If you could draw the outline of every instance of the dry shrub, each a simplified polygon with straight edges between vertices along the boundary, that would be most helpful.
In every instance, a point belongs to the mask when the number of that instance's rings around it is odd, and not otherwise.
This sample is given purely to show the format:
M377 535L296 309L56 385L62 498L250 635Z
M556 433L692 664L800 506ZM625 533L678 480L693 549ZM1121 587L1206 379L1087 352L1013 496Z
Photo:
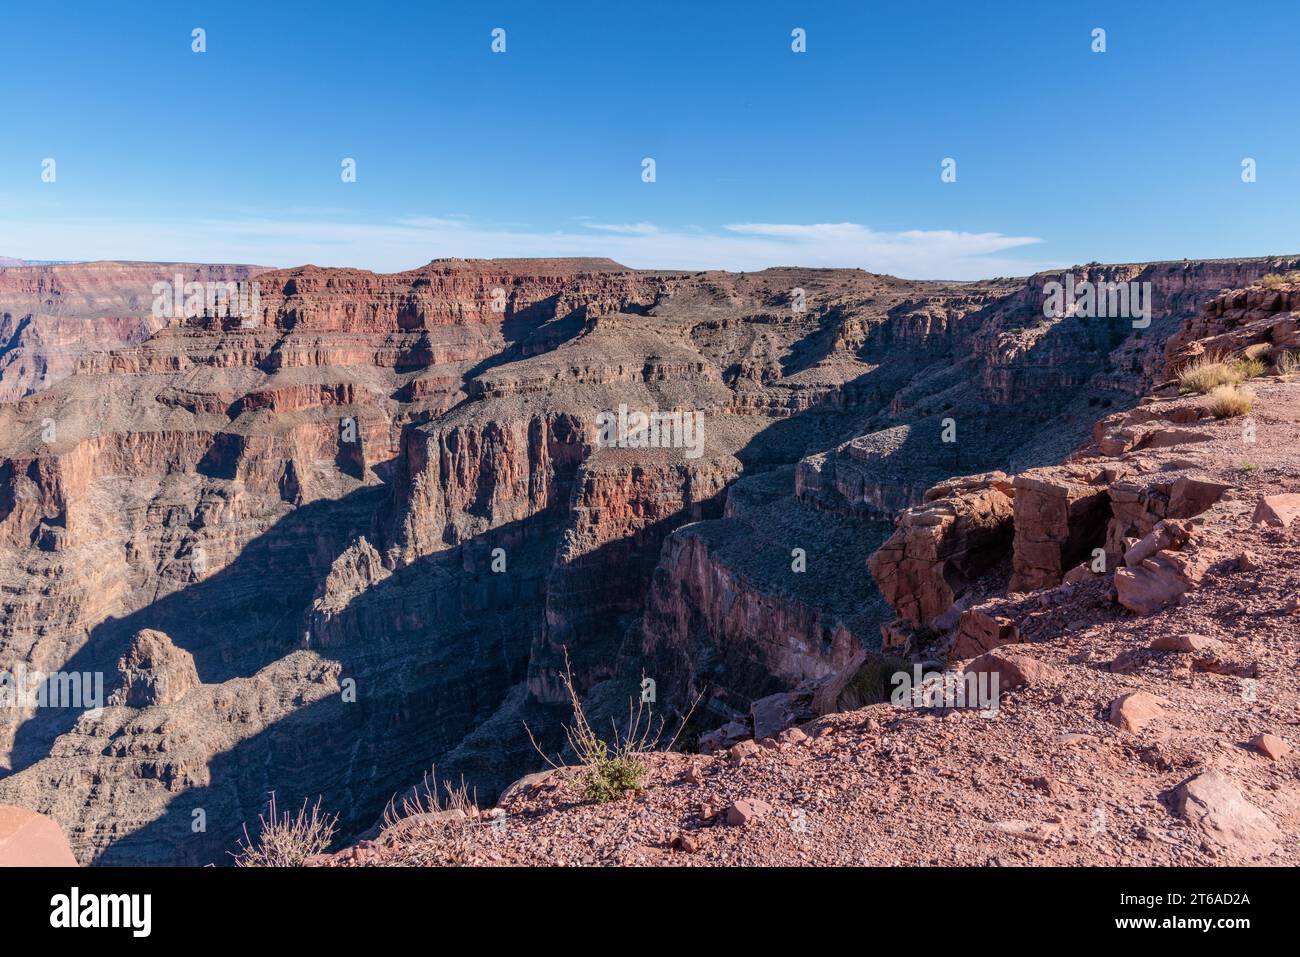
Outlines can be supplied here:
M299 867L309 856L324 852L331 842L337 822L337 815L330 817L321 812L321 798L309 810L306 798L296 814L285 811L282 815L278 810L275 792L271 792L267 811L259 817L259 831L256 841L249 837L247 823L243 827L244 836L239 842L240 850L232 854L238 867Z
M435 767L424 775L420 786L410 789L398 807L395 796L390 801L383 816L382 829L385 839L401 848L403 863L424 865L437 864L465 865L475 861L482 822L476 798L464 782L457 787L446 781L442 784L444 796L440 797Z
M1293 271L1285 274L1271 273L1264 276L1259 280L1259 284L1265 288L1270 290L1278 288L1282 286L1300 282L1300 271Z
M1300 372L1300 352L1292 351L1284 351L1275 355L1273 359L1275 371L1286 378Z
M664 730L664 720L654 718L652 709L642 700L629 698L628 719L622 730L611 718L612 735L607 742L590 725L573 682L570 663L566 647L563 680L574 716L572 725L565 725L566 740L579 762L578 779L588 800L603 803L640 791L648 768L643 756L659 749ZM535 748L553 769L560 770L567 766L546 755L525 725ZM671 740L664 746L664 750L672 749L695 708L693 704Z

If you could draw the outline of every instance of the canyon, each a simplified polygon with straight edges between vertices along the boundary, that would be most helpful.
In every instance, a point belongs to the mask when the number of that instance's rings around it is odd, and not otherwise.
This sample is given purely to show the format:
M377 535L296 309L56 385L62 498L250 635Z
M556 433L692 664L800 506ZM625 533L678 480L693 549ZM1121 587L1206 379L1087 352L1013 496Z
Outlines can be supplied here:
M860 677L884 660L972 661L1026 678L1002 647L1068 631L1070 655L1120 642L1121 625L1067 627L1107 606L1112 578L1124 613L1158 612L1214 575L1205 529L1235 529L1256 500L1297 490L1289 441L1270 441L1244 477L1203 452L1231 441L1195 398L1170 394L1169 370L1207 351L1295 347L1296 292L1261 289L1259 279L1298 268L1298 257L1075 266L1076 282L1151 284L1151 323L1044 313L1045 287L1066 272L971 283L903 280L856 270L781 268L749 273L632 270L608 259L445 260L385 276L351 269L183 266L197 281L256 281L260 292L256 322L214 314L162 321L150 313L150 286L176 266L100 263L0 268L0 673L104 673L109 694L101 708L0 708L0 801L44 813L62 825L81 863L221 864L274 790L282 807L317 799L338 814L345 842L372 831L390 800L431 770L505 806L514 781L546 766L531 740L556 753L572 711L562 676L567 665L592 722L605 728L652 679L657 713L686 723L685 751L717 752L784 733L803 710L833 715L818 746L830 751L883 696ZM598 418L622 407L698 413L705 438L698 457L673 448L601 447ZM1294 386L1280 380L1261 389L1261 423L1294 432ZM909 747L927 748L923 715L904 731ZM962 748L981 748L979 724L955 733ZM1261 525L1256 551L1288 549ZM1087 568L1098 552L1110 573L1103 584ZM663 756L669 777L696 754ZM1247 666L1227 655L1215 675ZM1003 724L986 733L1013 747Z

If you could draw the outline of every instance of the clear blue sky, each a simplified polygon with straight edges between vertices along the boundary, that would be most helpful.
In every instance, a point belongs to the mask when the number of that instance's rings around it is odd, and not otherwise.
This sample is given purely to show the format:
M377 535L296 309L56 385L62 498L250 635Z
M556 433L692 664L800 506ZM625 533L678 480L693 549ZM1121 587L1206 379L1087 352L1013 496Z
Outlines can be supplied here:
M759 268L770 264L850 265L914 276L972 278L1077 262L1256 255L1300 251L1300 127L1294 106L1300 82L1300 2L884 2L406 3L225 3L7 3L0 31L0 58L6 77L0 157L0 254L35 259L191 259L408 269L438 256L606 254L635 266ZM192 28L206 28L208 52L191 53ZM939 181L944 157L957 159L957 182ZM1257 160L1258 182L1241 182L1242 158ZM1106 29L1107 53L1090 51L1093 27ZM790 31L807 30L807 53L792 53ZM507 53L489 50L494 27L506 29ZM357 183L339 179L344 157L357 160ZM641 182L642 157L655 158L657 182ZM56 159L57 182L41 183L41 161Z

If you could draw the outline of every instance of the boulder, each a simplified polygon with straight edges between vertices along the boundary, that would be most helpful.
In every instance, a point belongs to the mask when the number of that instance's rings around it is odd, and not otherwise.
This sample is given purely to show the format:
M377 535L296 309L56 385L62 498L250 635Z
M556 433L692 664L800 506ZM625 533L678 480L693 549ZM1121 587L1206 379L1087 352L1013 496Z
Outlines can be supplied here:
M1248 742L1253 749L1274 761L1282 760L1291 750L1290 746L1282 739L1274 735L1266 733L1254 735Z
M1300 515L1300 493L1285 493L1260 497L1252 517L1253 523L1288 528Z
M699 749L702 754L711 754L726 750L738 742L750 738L753 731L747 722L735 721L730 721L715 729L702 735L699 740Z
M1222 648L1221 642L1203 635L1192 633L1163 634L1153 639L1149 646L1150 650L1197 654L1217 654Z
M1190 526L1178 521L1161 520L1155 525L1152 530L1130 547L1126 548L1124 555L1125 566L1137 567L1146 559L1160 551L1180 548L1190 540L1191 534Z
M742 762L746 759L758 755L761 749L757 743L752 740L744 740L732 746L727 752L727 757L728 761L734 764L738 764Z
M1171 488L1166 514L1170 519L1189 518L1200 514L1218 502L1224 494L1232 489L1230 485L1206 479L1200 479L1183 476L1177 479Z
M1226 855L1241 859L1253 859L1270 854L1280 835L1276 826L1266 814L1246 799L1235 782L1220 770L1209 770L1181 783L1174 793L1175 812L1198 829L1206 843Z
M1148 692L1138 691L1120 696L1110 703L1109 722L1124 731L1138 733L1151 723L1164 715L1159 700Z
M725 810L725 823L730 826L744 826L760 819L771 812L770 804L758 799L741 799L729 805Z
M1057 684L1064 680L1064 674L1058 669L1023 654L1015 654L998 649L979 656L966 665L964 674L998 674L999 691L1007 691L1026 686L1049 686Z
M969 609L962 614L949 654L949 661L966 660L1003 645L1018 643L1020 631L1014 621L1006 616L989 614L978 609Z
M0 805L0 867L76 867L78 863L62 830L54 820L29 809L12 805Z
M1176 603L1183 594L1199 585L1210 564L1210 555L1195 548L1180 552L1159 551L1135 564L1129 563L1129 557L1144 550L1141 542L1126 554L1127 567L1117 569L1114 577L1117 599L1120 604L1138 614L1149 614Z
M1083 562L1071 569L1063 576L1062 583L1074 585L1084 583L1098 577L1098 573L1094 572L1089 562Z

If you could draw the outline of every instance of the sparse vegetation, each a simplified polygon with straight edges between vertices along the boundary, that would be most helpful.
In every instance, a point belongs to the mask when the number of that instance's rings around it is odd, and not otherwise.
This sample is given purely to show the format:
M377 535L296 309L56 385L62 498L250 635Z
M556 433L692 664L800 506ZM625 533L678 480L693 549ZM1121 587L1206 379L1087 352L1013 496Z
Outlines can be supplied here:
M1234 374L1242 381L1264 375L1267 370L1266 364L1258 358L1244 357L1231 362L1230 366Z
M267 811L259 817L259 832L255 841L250 837L245 823L243 837L239 842L240 851L233 853L235 867L299 867L311 855L324 852L331 842L337 822L337 814L331 817L321 812L321 798L309 808L306 798L296 815L286 811L281 815L278 809L275 792L271 792Z
M640 791L648 768L643 756L659 749L664 729L664 719L656 719L644 700L629 698L627 722L622 730L611 718L612 737L606 742L590 724L574 684L566 648L563 681L573 713L573 723L564 727L567 742L579 762L577 778L587 799L603 804ZM552 759L541 749L525 724L535 749L557 770L567 766ZM676 735L664 746L665 750L672 748L694 709L694 705L682 720Z
M1249 412L1253 405L1253 396L1247 391L1236 385L1221 385L1211 390L1209 410L1214 417L1220 419L1243 415Z
M1284 274L1274 273L1267 274L1259 280L1259 284L1265 288L1272 290L1288 284L1300 283L1300 271L1292 271Z
M1300 352L1292 351L1284 351L1275 355L1273 359L1275 371L1283 377L1290 377L1300 372Z
M1207 394L1221 386L1236 386L1247 380L1264 374L1267 366L1258 359L1244 357L1233 360L1228 360L1218 356L1205 355L1195 360L1177 373L1181 394L1198 393Z
M385 836L400 845L404 863L423 866L438 864L461 866L474 863L482 821L475 794L470 791L463 780L458 787L446 781L441 784L446 798L440 798L435 766L424 775L420 786L411 789L402 800L399 809L394 796L385 810L382 827Z

